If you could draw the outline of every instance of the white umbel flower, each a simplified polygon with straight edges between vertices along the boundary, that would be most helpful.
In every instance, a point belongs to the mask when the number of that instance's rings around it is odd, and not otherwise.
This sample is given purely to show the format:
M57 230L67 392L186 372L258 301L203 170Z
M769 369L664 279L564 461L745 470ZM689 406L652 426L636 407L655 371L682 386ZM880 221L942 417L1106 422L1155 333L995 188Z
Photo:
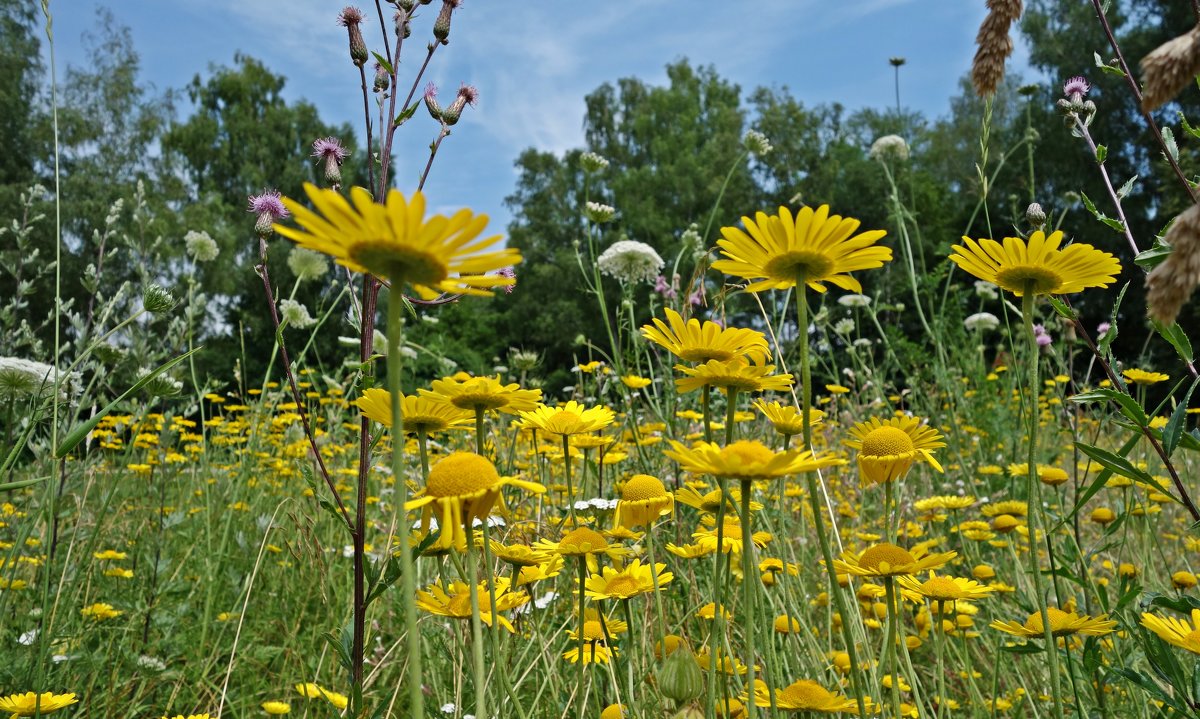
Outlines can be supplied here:
M616 242L602 253L597 261L600 271L624 282L653 282L664 265L664 261L653 248L644 243L630 240L621 240Z
M893 160L904 161L909 158L909 148L905 140L899 136L893 134L877 138L870 148L869 155L872 159L880 161Z
M286 325L300 329L304 329L309 327L316 323L316 319L312 318L306 306L300 302L290 299L285 299L279 302L279 307L281 318Z
M968 316L964 321L964 325L968 330L977 331L987 331L995 329L999 326L1000 322L999 318L993 314L988 312L981 312Z
M186 251L198 262L208 262L216 259L220 252L218 245L206 231L188 231L184 238Z

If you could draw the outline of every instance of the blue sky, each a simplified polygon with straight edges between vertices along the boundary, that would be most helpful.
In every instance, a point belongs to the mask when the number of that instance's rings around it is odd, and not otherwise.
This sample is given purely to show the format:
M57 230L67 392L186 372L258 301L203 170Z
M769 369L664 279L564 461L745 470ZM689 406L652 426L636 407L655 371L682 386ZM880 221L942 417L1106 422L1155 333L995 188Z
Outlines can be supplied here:
M983 0L742 0L721 4L684 0L627 0L621 3L573 2L565 0L467 0L456 14L449 45L439 49L427 74L449 98L461 81L475 85L482 95L477 107L469 109L442 146L426 188L433 207L448 209L468 206L491 215L498 231L511 216L502 203L517 179L512 160L527 146L557 152L582 145L583 96L602 83L633 75L653 83L665 82L665 64L686 57L695 64L713 64L721 75L740 85L745 95L759 85L786 86L806 106L838 101L851 109L894 105L892 55L908 59L901 73L901 103L930 117L944 116L973 55L975 33L986 11ZM362 137L362 108L357 71L348 59L345 30L334 23L343 2L317 0L52 0L59 65L83 61L82 33L94 24L94 8L105 4L132 32L145 79L160 89L180 88L212 64L231 65L236 52L248 53L288 80L285 97L313 101L325 121L350 123ZM437 127L423 110L402 131L400 189L412 190ZM424 50L438 3L432 3L417 22L405 52L408 85ZM370 19L363 32L373 49L380 32L371 2L358 0ZM1019 47L1014 63L1024 66L1024 51Z

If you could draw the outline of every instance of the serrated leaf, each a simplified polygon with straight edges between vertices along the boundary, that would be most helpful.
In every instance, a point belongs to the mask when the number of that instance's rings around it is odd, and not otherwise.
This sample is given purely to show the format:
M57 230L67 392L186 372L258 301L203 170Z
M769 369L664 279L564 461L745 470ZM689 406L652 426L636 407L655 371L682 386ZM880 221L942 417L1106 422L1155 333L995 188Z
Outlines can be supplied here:
M1107 156L1107 147L1103 145L1097 145L1095 153L1095 158L1098 164L1103 164Z
M1146 472L1137 468L1126 458L1090 444L1076 441L1075 447L1102 466L1118 475L1153 486L1157 486L1157 482Z
M1163 447L1168 457L1172 455L1182 438L1184 426L1186 422L1187 410L1192 396L1195 390L1200 383L1200 378L1196 378L1182 400L1176 407L1163 431Z
M1189 124L1184 113L1181 110L1177 113L1184 131L1196 138L1200 139L1200 128L1196 128Z
M1152 321L1155 330L1174 347L1181 358L1186 362L1191 363L1194 358L1192 345L1187 335L1177 323L1167 326L1157 321Z
M1060 317L1070 321L1074 321L1078 318L1078 314L1063 301L1051 295L1047 295L1047 299L1052 307Z
M1125 233L1125 226L1120 220L1103 216L1098 218L1102 223L1119 233Z
M1112 401L1118 404L1122 414L1139 427L1147 426L1148 418L1143 408L1133 397L1117 390L1108 388L1101 388L1073 395L1068 399L1078 403L1098 401Z
M1085 207L1092 215L1098 219L1104 216L1103 214L1099 212L1095 204L1086 194L1081 191L1080 193L1082 201Z
M1173 161L1178 162L1179 154L1178 146L1170 126L1163 126L1161 130L1163 145L1167 153Z
M1134 263L1145 270L1150 271L1160 264L1171 254L1172 250L1171 246L1156 238L1154 245L1150 248L1139 253L1134 259Z
M1117 189L1117 193L1118 199L1124 200L1131 191L1139 176L1134 175L1125 182L1121 187Z

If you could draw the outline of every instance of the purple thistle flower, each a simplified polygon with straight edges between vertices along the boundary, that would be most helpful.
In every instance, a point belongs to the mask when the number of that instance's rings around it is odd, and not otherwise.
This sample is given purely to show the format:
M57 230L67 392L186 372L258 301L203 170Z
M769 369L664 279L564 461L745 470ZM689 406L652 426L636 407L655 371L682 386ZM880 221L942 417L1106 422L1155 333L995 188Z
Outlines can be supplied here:
M260 195L250 195L248 211L257 215L255 226L256 232L260 238L264 239L273 233L272 223L291 215L282 202L279 190L265 189Z
M265 189L261 194L249 196L249 204L248 211L258 215L269 214L273 220L283 219L291 215L281 201L281 193L274 189Z
M1096 331L1097 335L1102 336L1106 334L1111 328L1111 324L1108 322L1101 322L1097 327Z
M516 283L516 275L515 270L511 267L500 268L496 273L497 275L508 278L513 281L503 286L507 295L512 293Z
M1065 97L1074 102L1080 101L1090 91L1091 87L1089 83L1081 76L1075 76L1067 80L1063 87L1063 92Z
M677 291L673 283L669 285L664 275L659 275L655 281L654 290L664 297L666 299L671 300L677 298Z
M479 96L479 90L473 86L463 83L460 87L457 95L456 102L460 100L466 104L473 106L477 103Z
M353 6L347 6L338 14L337 21L340 26L347 27L360 24L364 19L363 13L357 8Z
M351 153L342 146L340 139L331 136L315 140L312 145L313 151L312 156L316 158L328 160L335 160L339 164Z
M1039 347L1046 347L1053 343L1053 339L1041 324L1036 324L1033 328L1036 342Z

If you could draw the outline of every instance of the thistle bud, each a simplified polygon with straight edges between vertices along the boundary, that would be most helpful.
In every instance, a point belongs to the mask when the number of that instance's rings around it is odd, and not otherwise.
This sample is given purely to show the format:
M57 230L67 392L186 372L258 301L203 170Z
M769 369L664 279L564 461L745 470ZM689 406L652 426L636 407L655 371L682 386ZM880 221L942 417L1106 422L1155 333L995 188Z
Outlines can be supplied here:
M1034 230L1041 230L1044 228L1047 218L1046 214L1040 204L1035 202L1030 204L1026 210L1026 218Z
M325 179L330 185L337 186L341 184L341 166L344 160L350 153L341 144L339 138L331 137L321 138L313 142L313 151L312 156L323 162Z
M435 21L433 28L433 33L436 39L443 45L448 44L448 37L450 32L452 15L453 11L461 5L461 0L443 0L443 4L438 16Z
M359 26L363 20L363 14L357 7L347 6L338 14L338 24L347 28L348 34L350 55L353 63L361 68L367 61L369 54Z
M441 124L445 122L443 110L437 100L437 88L435 84L431 82L427 84L423 97L423 100L428 112L433 119Z
M704 692L704 680L703 673L692 651L685 645L681 645L663 661L657 673L657 684L662 694L673 701L678 707L698 698Z
M376 62L374 65L375 74L374 79L373 91L379 93L387 91L390 85L390 77L387 71L380 63Z
M453 125L457 123L465 106L469 105L474 106L478 99L478 90L472 86L463 84L460 88L454 100L449 107L444 110L442 114L444 122L448 125Z

